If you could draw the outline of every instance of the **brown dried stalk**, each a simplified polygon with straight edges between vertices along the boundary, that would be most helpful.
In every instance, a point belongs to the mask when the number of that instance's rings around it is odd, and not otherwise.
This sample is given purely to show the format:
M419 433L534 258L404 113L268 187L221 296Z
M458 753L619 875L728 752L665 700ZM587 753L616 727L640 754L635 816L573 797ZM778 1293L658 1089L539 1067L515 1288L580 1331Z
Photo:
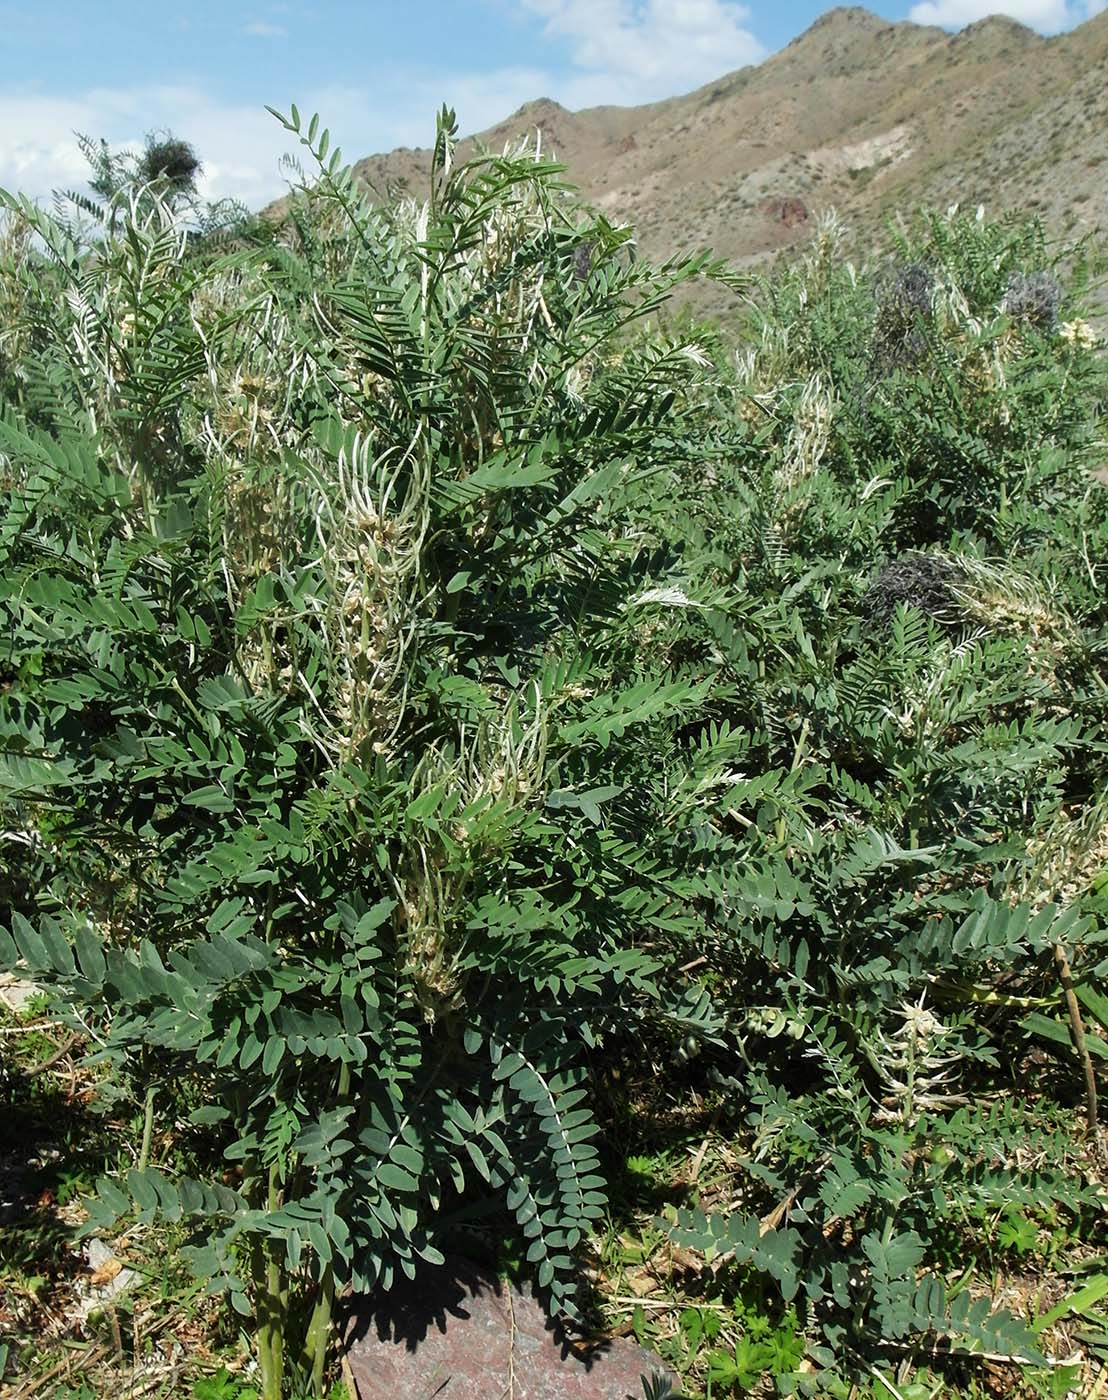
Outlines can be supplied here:
M1061 943L1054 943L1054 957L1067 1007L1074 1046L1082 1066L1085 1090L1085 1102L1087 1129L1090 1135L1095 1135L1098 1128L1098 1108L1095 1072L1087 1042L1079 1004L1073 982L1071 969L1064 947Z

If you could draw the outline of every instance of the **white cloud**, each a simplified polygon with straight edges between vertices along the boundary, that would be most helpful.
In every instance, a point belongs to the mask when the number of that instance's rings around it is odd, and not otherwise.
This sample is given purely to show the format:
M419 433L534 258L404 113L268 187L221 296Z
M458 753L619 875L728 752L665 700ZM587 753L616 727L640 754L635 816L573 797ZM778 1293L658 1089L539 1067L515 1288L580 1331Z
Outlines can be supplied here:
M745 26L750 12L734 0L495 0L542 22L547 41L569 49L570 64L544 61L486 72L411 71L397 68L367 75L364 85L292 93L304 115L317 110L350 159L399 146L429 146L433 140L435 112L444 101L456 108L463 133L479 131L505 118L527 101L546 94L573 108L609 103L633 104L662 98L700 85L730 69L760 60L765 51ZM291 150L307 155L267 112L255 106L218 97L203 84L148 83L127 88L93 88L56 95L0 88L0 186L42 198L58 188L82 188L88 172L74 137L76 131L107 140L113 149L138 148L148 130L169 130L192 143L204 165L200 192L209 199L232 196L258 208L285 190L280 155ZM267 4L268 18L244 23L242 33L264 40L286 37L282 3Z
M1004 15L1040 32L1050 34L1058 33L1084 21L1105 8L1106 0L1026 0L923 0L910 9L909 18L917 23L935 25L950 29L956 29L992 15Z
M0 186L41 198L56 188L81 188L89 174L73 133L105 138L114 149L139 148L148 130L171 130L193 144L205 165L200 187L207 198L236 196L251 204L265 201L281 189L276 162L288 144L287 136L264 110L217 101L200 88L162 85L120 89L93 89L63 98L40 95L0 94Z
M114 149L139 148L147 131L168 130L191 142L204 165L199 189L205 198L236 197L255 209L283 193L287 183L279 161L285 152L297 152L310 168L309 155L263 107L224 101L202 87L184 85L152 85L127 89L94 89L64 97L0 92L0 187L41 199L56 189L81 189L89 173L73 133L105 138ZM298 106L305 118L316 110L350 160L398 146L430 146L434 137L435 113L444 100L456 107L463 132L482 130L549 88L549 76L538 69L517 69L457 75L394 75L359 88L328 88L298 96Z
M559 85L571 107L595 103L637 103L655 100L697 87L728 71L761 60L767 52L745 25L751 14L746 6L729 0L522 0L523 8L542 19L547 37L568 41L573 62L580 72Z
M280 38L287 37L287 29L283 26L259 20L249 22L242 27L242 33L250 37L273 38Z

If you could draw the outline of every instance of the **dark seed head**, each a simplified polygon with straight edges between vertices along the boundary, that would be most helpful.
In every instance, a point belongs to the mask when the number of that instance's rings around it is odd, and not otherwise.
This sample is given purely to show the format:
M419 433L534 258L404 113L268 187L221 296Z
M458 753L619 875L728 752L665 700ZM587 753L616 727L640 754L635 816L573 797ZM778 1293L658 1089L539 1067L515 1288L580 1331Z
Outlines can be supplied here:
M894 265L878 284L876 290L877 311L872 352L873 373L881 377L901 368L909 368L919 363L926 353L928 342L926 328L933 314L934 278L929 268L920 263Z
M1027 274L1014 272L1009 280L1008 287L1002 303L1002 311L1015 319L1026 323L1044 331L1054 330L1063 298L1063 291L1057 280L1050 273L1039 271Z
M884 623L890 619L898 604L908 605L944 624L949 624L957 618L957 607L954 588L960 571L949 561L936 556L911 552L886 562L861 600L861 612L872 622Z
M929 319L932 313L934 286L934 278L930 269L922 263L898 264L890 270L878 288L878 300L881 311L887 315L892 314L907 318L921 317Z
M195 190L197 180L202 171L202 165L190 143L172 136L160 138L149 138L139 162L139 174L143 182L165 181L171 190L178 192L190 192Z

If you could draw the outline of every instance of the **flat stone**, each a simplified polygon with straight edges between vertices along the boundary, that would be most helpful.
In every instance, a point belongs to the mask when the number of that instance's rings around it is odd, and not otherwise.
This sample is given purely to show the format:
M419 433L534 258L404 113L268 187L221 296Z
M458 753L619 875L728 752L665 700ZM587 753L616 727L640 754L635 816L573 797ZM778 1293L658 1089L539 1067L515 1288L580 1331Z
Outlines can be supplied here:
M23 1015L32 999L39 994L40 990L32 981L4 973L0 975L0 1001L7 1010L17 1015Z
M388 1294L353 1299L346 1336L347 1363L359 1400L643 1400L643 1378L667 1371L658 1357L627 1339L611 1339L582 1354L548 1319L536 1299L462 1258L448 1258L444 1266L424 1266L413 1283L402 1277Z

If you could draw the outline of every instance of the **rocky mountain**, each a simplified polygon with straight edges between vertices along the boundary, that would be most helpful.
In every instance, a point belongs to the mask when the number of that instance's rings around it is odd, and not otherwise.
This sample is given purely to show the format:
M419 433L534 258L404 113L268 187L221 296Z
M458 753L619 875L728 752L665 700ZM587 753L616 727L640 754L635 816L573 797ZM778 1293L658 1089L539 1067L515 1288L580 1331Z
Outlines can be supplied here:
M1061 37L1045 38L1007 18L990 17L955 34L909 22L889 23L862 8L830 10L793 42L760 64L736 71L692 93L638 108L602 107L573 113L542 97L473 139L496 151L523 135L540 133L543 149L556 155L589 199L611 216L634 224L643 249L654 256L705 245L741 264L761 262L806 237L820 212L833 207L858 238L869 238L889 213L926 204L1039 209L1056 231L1073 236L1108 228L1108 11ZM429 164L429 151L403 149L360 161L356 173L380 190L404 183L417 190Z

